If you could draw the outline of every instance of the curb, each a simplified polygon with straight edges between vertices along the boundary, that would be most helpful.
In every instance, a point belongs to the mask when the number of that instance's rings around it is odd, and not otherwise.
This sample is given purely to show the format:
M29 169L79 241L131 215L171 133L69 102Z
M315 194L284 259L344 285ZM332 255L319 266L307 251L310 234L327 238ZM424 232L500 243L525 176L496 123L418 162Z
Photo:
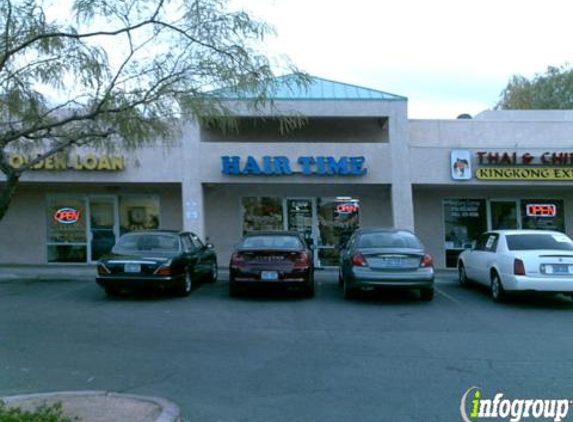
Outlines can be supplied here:
M180 408L175 404L165 399L157 397L152 397L118 393L103 391L63 391L61 392L54 392L12 396L0 397L0 400L4 401L7 405L17 405L21 402L28 401L55 400L65 402L66 399L80 398L101 397L122 400L129 400L141 403L146 403L158 406L160 409L160 415L152 422L180 422ZM85 422L89 422L89 419L85 419Z

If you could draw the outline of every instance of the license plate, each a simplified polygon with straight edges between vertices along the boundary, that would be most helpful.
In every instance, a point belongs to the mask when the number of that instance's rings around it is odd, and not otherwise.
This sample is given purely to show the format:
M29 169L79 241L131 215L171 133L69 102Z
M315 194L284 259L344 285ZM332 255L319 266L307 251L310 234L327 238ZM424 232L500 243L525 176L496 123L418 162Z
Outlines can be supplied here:
M383 266L388 267L400 267L402 264L401 258L384 258L383 262Z
M137 273L141 272L141 264L127 263L124 268L125 272L128 273Z
M261 274L261 279L266 281L273 280L278 280L278 272L276 271L262 271Z
M569 265L561 264L553 264L552 267L552 272L555 274L569 274Z

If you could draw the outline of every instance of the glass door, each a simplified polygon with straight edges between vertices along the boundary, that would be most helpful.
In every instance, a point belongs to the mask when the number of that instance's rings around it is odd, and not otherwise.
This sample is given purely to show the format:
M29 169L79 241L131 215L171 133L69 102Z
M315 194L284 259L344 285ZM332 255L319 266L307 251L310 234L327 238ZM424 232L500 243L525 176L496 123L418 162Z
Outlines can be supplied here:
M119 233L117 202L117 198L113 197L102 197L94 196L89 198L89 250L90 262L97 261L100 257L109 252L115 243Z
M319 241L317 246L318 252L317 257L319 266L339 266L339 259L340 247L345 244L348 239L355 230L359 228L360 205L358 199L340 197L340 198L318 198L317 212L319 235Z
M490 200L489 207L490 226L492 230L505 229L519 229L521 226L521 222L519 216L518 200Z
M310 198L288 198L286 201L286 205L285 210L286 214L285 218L287 229L300 232L309 246L313 248L316 263L316 232L315 228L316 214L316 208L315 201Z

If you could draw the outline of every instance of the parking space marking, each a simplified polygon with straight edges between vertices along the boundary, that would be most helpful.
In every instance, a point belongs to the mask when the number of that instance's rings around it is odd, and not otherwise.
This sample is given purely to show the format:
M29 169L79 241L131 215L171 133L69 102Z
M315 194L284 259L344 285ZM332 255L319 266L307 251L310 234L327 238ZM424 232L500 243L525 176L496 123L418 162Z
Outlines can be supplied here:
M441 289L436 286L435 285L435 289L439 294L453 302L459 306L464 306L464 304L449 294L445 292Z

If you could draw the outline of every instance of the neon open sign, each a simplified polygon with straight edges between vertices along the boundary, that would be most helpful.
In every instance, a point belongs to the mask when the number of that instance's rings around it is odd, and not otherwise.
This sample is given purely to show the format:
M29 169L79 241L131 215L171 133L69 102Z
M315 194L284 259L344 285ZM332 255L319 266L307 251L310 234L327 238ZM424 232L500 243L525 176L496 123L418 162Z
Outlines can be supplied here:
M359 210L359 206L357 204L353 203L343 203L345 204L341 204L337 205L336 209L337 213L342 214L349 214L357 212Z
M77 223L80 219L80 211L70 207L66 207L58 209L54 213L54 218L58 223L65 224L73 224Z
M526 208L526 213L528 217L546 217L551 218L556 216L557 210L556 205L552 204L528 204Z

